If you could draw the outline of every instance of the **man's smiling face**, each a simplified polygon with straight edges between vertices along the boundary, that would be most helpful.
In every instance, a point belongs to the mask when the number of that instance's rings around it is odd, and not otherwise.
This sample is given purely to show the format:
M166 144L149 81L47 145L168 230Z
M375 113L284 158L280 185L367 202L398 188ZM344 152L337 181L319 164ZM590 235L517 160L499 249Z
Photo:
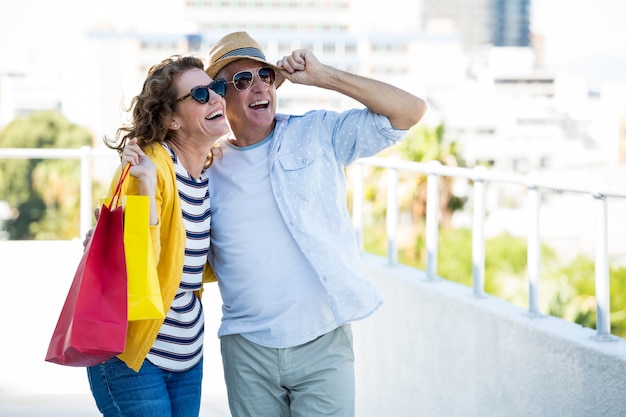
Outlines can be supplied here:
M263 63L247 59L242 59L227 65L216 78L223 77L229 83L226 97L226 112L228 121L237 141L247 141L249 137L253 142L259 141L268 135L273 128L276 106L276 84L268 85L260 80L257 74L257 69L268 66ZM232 82L234 75L241 71L250 70L254 75L253 83L247 90L239 91L235 88ZM251 136L260 136L253 139Z

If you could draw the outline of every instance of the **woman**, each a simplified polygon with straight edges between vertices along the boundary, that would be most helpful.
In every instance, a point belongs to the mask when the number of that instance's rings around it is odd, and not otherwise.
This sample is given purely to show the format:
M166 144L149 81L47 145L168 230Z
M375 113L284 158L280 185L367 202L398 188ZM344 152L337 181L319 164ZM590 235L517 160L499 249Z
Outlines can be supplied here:
M194 417L199 415L202 374L202 354L204 319L200 296L203 281L211 280L212 272L206 262L209 245L210 209L206 169L212 161L212 149L215 141L229 131L225 115L224 95L228 86L224 80L213 81L204 71L203 63L199 58L175 56L150 68L141 93L131 101L132 119L130 125L119 128L115 140L105 139L105 143L122 154L122 165L132 164L124 193L150 196L150 227L164 307L167 312L165 319L133 321L129 322L125 351L117 357L87 369L90 387L99 409L105 417ZM111 183L117 184L119 172Z

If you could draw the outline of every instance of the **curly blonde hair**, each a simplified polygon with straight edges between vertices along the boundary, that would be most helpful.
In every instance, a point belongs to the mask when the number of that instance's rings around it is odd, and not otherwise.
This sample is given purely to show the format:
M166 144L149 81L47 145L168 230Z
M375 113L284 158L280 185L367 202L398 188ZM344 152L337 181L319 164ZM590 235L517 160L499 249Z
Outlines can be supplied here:
M104 136L103 141L107 147L117 150L120 155L130 139L136 138L139 146L144 149L153 143L163 143L176 133L168 127L178 104L176 96L177 92L174 82L182 73L190 69L197 68L204 71L204 63L199 57L174 55L151 67L145 80L140 94L131 99L130 107L124 110L132 112L132 118L130 123L119 128L114 139ZM212 163L212 154L208 154L206 168Z

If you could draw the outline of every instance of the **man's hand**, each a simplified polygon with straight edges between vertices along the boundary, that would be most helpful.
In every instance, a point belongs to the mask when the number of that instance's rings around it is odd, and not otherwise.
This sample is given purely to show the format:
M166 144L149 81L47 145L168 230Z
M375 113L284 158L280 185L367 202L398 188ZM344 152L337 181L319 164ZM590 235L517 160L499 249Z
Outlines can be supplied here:
M320 63L316 56L309 50L305 49L293 50L291 55L284 56L281 60L277 61L276 65L283 76L293 83L298 84L310 85L327 88L323 83L326 72L330 68Z

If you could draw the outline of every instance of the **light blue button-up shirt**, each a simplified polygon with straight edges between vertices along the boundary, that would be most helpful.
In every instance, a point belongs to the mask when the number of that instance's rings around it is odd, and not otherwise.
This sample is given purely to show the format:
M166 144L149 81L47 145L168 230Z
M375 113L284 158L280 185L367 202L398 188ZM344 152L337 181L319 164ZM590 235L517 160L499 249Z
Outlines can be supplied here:
M370 315L382 304L383 298L371 279L362 272L360 266L360 252L347 208L345 167L359 158L372 156L401 140L407 131L394 129L386 117L377 115L366 109L356 109L340 113L328 111L312 111L300 116L276 115L276 124L268 158L273 194L286 225L303 253L317 273L331 299L331 304L337 326Z
M364 109L344 112L313 111L300 116L276 114L276 125L271 137L255 145L238 149L227 142L223 146L223 158L215 161L209 170L212 216L210 261L218 276L223 302L223 316L218 335L239 334L263 346L283 348L305 343L343 324L369 316L382 304L383 298L373 283L360 269L360 253L347 207L345 167L359 158L372 156L400 140L407 132L394 129L387 118Z

